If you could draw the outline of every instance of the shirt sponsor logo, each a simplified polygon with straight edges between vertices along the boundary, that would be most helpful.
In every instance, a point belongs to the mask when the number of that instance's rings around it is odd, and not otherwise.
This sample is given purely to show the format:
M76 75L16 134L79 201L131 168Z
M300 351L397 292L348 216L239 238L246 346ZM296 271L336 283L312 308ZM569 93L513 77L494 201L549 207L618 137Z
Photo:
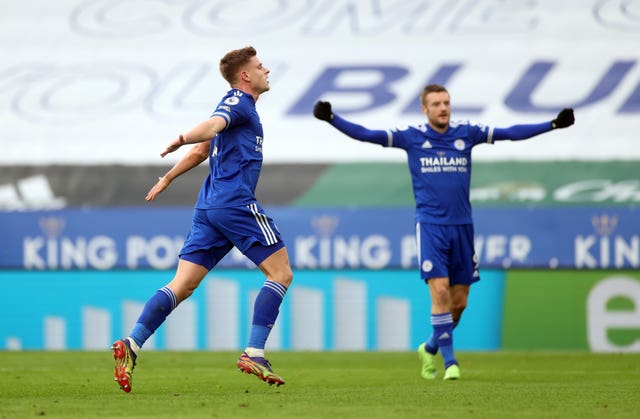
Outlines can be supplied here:
M466 157L456 157L439 156L435 157L420 157L421 173L458 172L467 172L468 158Z

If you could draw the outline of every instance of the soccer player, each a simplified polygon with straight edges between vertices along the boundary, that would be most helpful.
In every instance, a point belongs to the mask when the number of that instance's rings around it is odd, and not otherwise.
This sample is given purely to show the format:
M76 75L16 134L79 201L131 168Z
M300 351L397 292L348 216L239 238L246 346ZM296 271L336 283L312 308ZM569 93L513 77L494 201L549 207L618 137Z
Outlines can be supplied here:
M220 72L231 88L221 100L209 118L173 140L160 155L163 157L187 144L195 144L151 189L146 197L146 201L152 201L177 177L209 158L210 173L202 185L194 210L191 229L180 252L178 265L174 278L147 301L129 336L114 343L112 348L115 361L115 379L123 391L130 392L132 387L132 374L140 349L176 306L191 295L211 269L235 246L261 269L266 279L255 301L253 318L247 347L237 361L238 368L242 371L256 376L269 384L283 385L285 381L273 371L264 354L265 344L278 315L280 306L293 277L286 248L274 221L266 214L257 201L254 194L263 161L263 129L256 108L256 103L261 94L269 90L269 69L260 62L252 46L228 52L220 61Z
M421 277L428 284L431 300L431 323L434 330L428 340L419 346L418 352L422 365L421 376L426 379L433 379L437 376L433 356L440 350L444 361L444 380L452 380L460 378L460 369L454 353L453 331L466 307L471 284L479 280L478 260L474 250L474 234L470 198L471 152L476 145L501 140L523 140L555 129L568 127L574 123L573 109L563 109L554 120L540 123L515 125L507 128L493 128L461 121L457 122L450 121L450 96L444 86L430 84L425 87L420 96L421 108L427 119L427 123L394 130L371 130L348 121L333 113L330 102L319 101L315 104L313 112L316 118L326 121L343 133L357 140L404 149L407 154L416 205L415 218L419 265Z

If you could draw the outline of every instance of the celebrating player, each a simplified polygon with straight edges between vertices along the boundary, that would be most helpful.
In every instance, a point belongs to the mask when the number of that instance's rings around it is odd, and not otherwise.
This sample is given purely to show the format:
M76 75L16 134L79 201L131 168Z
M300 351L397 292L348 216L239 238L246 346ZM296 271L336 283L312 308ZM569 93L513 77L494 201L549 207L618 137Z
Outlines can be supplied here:
M516 125L506 128L494 128L463 122L450 122L450 95L442 85L429 84L423 90L420 96L422 112L427 116L427 124L392 130L371 130L348 121L333 113L330 102L318 101L313 110L315 118L326 121L345 134L357 140L404 149L407 154L416 205L415 215L419 265L422 279L428 284L431 298L431 323L434 330L428 340L419 346L418 352L422 365L421 376L426 379L433 379L437 376L433 357L440 348L444 363L444 380L454 380L460 378L460 369L454 353L453 330L457 325L466 306L471 285L479 280L478 260L474 250L474 235L470 197L471 154L472 148L481 143L492 143L499 140L523 140L555 129L568 127L574 123L573 109L564 109L550 122Z
M115 361L115 379L125 393L132 389L132 374L140 349L176 306L191 295L209 271L235 246L261 269L267 278L255 301L253 318L248 345L236 363L240 370L257 376L269 384L283 385L285 381L273 371L264 354L265 344L278 315L280 306L293 277L287 252L279 231L271 218L267 216L257 201L254 194L263 161L263 130L256 108L256 103L261 94L269 90L269 69L260 62L252 46L228 52L220 61L220 72L231 87L209 118L173 140L160 155L163 157L187 144L197 144L153 186L146 197L147 202L153 200L178 176L195 167L209 157L210 174L203 183L194 209L192 226L180 253L178 265L174 278L147 301L129 336L114 343L112 348Z

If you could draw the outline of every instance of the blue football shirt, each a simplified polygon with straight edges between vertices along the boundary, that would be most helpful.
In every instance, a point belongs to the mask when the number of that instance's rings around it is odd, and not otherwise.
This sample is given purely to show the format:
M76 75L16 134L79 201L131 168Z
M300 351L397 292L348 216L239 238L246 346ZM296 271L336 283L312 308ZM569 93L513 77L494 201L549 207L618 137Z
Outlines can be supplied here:
M222 99L212 114L224 118L227 123L226 128L211 140L209 162L210 173L203 183L195 207L199 209L219 208L245 205L256 201L255 192L261 170L263 158L262 148L263 138L263 128L252 96L237 89L231 89Z
M416 205L416 221L437 224L455 225L456 224L472 224L472 214L470 201L471 153L473 147L481 143L493 143L492 129L481 125L475 125L468 122L452 121L443 135L426 124L388 131L389 142L388 146L404 149L407 154Z

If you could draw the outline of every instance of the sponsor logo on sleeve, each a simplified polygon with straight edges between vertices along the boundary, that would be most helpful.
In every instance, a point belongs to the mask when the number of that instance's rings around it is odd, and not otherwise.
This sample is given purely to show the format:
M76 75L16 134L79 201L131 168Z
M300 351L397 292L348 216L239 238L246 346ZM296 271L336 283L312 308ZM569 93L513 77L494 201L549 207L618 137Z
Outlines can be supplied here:
M231 106L235 105L239 103L239 98L235 96L232 96L224 100L224 103Z

